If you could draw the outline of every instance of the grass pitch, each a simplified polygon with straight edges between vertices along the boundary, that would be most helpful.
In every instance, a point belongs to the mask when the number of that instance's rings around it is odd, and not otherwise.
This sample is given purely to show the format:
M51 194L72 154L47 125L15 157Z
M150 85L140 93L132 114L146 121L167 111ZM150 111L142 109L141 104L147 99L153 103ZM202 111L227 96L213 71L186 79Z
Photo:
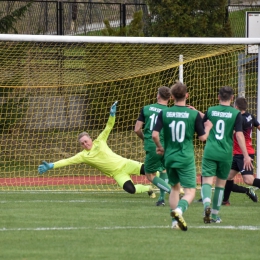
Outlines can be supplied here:
M223 221L221 224L212 224L204 225L203 220L203 207L201 202L194 202L184 215L188 228L187 232L170 229L171 219L169 213L168 194L165 207L155 207L156 199L150 199L147 194L131 195L124 192L36 192L20 192L1 192L0 227L0 259L56 259L122 259L126 260L139 259L155 260L179 259L183 260L198 259L226 259L259 259L259 248L258 243L260 227L260 203L254 203L244 194L231 194L231 207L223 206L220 215ZM196 200L200 196L198 190Z

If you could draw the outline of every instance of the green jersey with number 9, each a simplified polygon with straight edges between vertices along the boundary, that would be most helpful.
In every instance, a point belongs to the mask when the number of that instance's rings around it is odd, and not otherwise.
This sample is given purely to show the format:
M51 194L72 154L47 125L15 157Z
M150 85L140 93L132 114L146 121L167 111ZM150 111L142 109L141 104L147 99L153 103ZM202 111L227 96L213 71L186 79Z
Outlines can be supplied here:
M220 105L216 105L218 106L210 107L205 114L203 121L205 121L208 119L212 122L213 126L211 130L205 146L204 151L203 157L211 160L218 161L232 161L233 137L233 131L242 131L242 119L240 111L230 106Z

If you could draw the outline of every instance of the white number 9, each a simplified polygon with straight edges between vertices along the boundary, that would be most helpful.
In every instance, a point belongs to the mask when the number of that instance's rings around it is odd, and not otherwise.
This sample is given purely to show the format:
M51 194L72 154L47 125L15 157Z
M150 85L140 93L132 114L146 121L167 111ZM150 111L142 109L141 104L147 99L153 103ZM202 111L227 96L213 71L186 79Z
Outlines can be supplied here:
M222 120L218 120L216 124L216 130L217 134L215 135L216 139L220 140L223 139L225 128L225 122Z

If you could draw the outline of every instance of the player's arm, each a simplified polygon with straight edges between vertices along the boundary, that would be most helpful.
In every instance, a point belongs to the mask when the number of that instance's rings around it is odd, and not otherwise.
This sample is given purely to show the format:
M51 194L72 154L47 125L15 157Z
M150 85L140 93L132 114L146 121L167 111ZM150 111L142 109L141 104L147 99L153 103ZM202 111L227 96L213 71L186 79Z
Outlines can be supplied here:
M155 124L152 134L152 138L156 145L156 150L157 154L159 154L163 155L164 153L164 149L161 143L160 142L160 135L159 137L160 132L163 127L162 112L162 110L158 115L156 124Z
M253 169L252 160L252 159L248 154L246 147L245 138L243 133L242 124L242 117L241 113L238 113L235 124L235 133L237 141L242 152L244 157L244 169L249 170Z
M255 117L255 116L252 115L253 121L253 126L256 127L260 132L260 124Z
M82 161L80 153L72 157L65 159L63 159L53 163L48 163L45 161L43 161L41 165L38 166L38 171L41 175L49 170L64 167L69 165L78 164L82 163Z
M199 113L198 114L196 118L195 125L195 130L198 135L199 140L204 141L206 141L210 132L211 129L213 125L211 121L207 119L204 123L204 125L202 119Z
M115 117L116 111L117 101L111 106L110 111L110 115L107 123L105 128L99 135L97 139L99 140L103 140L106 141L111 131L112 130L115 123Z
M144 137L142 129L143 129L143 125L145 121L144 112L143 114L143 109L142 109L138 118L135 125L134 131L140 139L144 140Z
M187 105L185 106L193 110L198 111L199 114L201 118L203 118L205 114L198 110L194 107L190 105Z

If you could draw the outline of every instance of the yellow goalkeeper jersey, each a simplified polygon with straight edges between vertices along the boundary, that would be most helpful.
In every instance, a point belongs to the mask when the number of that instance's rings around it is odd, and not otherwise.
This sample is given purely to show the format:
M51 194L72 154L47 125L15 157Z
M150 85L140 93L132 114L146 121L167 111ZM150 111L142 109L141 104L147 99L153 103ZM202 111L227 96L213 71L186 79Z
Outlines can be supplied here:
M106 175L110 177L114 176L121 172L122 170L130 160L123 157L115 153L108 147L107 143L107 139L115 123L115 117L110 116L107 123L105 128L98 137L98 138L93 141L93 145L91 150L84 150L78 153L74 156L69 158L60 160L54 163L54 169L70 165L76 164L85 163L101 171Z

